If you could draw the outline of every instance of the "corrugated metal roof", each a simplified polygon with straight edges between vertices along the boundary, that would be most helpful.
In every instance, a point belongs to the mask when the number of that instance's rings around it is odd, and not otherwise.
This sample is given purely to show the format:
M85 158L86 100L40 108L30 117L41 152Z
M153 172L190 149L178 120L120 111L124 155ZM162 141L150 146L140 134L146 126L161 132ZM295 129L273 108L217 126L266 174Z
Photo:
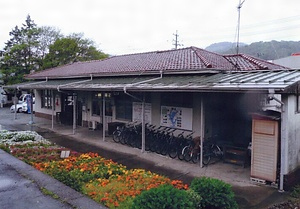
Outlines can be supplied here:
M56 80L52 80L41 82L34 82L18 85L19 88L30 89L56 89L58 88L62 90L109 91L123 91L125 86L127 90L136 91L209 91L264 91L269 89L273 89L277 92L284 92L292 85L300 81L300 70L280 70L276 71L262 71L240 72L209 74L185 75L167 75L160 78L158 76L114 77L109 77L89 79L78 79ZM16 88L16 84L15 86L9 86L12 88Z

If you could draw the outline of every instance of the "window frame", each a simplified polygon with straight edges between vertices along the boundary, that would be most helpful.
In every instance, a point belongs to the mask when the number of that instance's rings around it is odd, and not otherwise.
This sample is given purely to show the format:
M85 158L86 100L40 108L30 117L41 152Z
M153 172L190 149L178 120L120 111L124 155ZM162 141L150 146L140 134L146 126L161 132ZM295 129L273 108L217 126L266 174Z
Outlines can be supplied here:
M53 98L52 91L53 90L45 89L41 91L41 108L50 109L52 109L52 102Z

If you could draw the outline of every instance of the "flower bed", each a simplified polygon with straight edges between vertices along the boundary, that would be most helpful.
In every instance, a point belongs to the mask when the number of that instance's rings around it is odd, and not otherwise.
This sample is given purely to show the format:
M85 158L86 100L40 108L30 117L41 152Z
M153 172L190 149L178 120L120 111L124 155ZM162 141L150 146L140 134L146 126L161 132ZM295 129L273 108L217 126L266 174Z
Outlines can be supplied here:
M128 169L124 166L102 157L95 153L84 153L70 152L69 158L60 158L60 152L66 149L49 142L34 132L13 133L6 131L0 131L0 147L15 156L33 166L40 171L44 172L76 190L81 192L89 196L96 201L105 205L110 208L139 208L143 205L144 208L170 208L174 207L179 209L194 208L200 208L205 199L200 195L201 187L197 190L188 188L188 185L179 180L172 180L164 176L160 175L141 169ZM225 202L232 201L233 196L230 192L230 196L218 197L222 203ZM214 186L210 179L203 179L206 185ZM214 193L210 197L214 199ZM142 203L146 202L147 206ZM208 208L212 207L208 204Z
M165 184L173 185L177 189L188 189L188 186L181 181L175 180L173 181L166 177L141 169L137 169L129 170L124 166L102 157L95 153L86 153L82 154L71 151L70 157L63 159L60 158L60 153L64 148L53 144L39 136L34 132L24 132L18 133L6 131L0 131L0 141L1 147L15 156L29 164L33 165L37 169L44 172L60 181L76 190L84 193L96 201L101 203L111 208L117 207L127 201L130 201L142 192L159 186Z

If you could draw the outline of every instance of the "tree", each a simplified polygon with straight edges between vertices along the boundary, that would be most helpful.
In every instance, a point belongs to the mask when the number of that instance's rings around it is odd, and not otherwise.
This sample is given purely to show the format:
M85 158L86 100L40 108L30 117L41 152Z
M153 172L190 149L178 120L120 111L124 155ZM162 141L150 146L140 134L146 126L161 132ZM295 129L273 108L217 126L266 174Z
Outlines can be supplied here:
M78 34L72 34L67 37L60 38L55 41L54 44L50 45L49 49L49 53L47 54L45 58L43 67L46 68L54 67L80 61L97 60L103 59L108 57L108 55L96 49L94 42L89 39L84 38L82 33Z
M36 25L29 15L28 15L24 23L20 29L17 25L9 34L11 36L10 40L5 43L5 47L1 53L0 68L3 75L4 84L12 84L22 82L24 79L24 75L29 73L37 68L40 57L38 51L38 43L39 31Z
M43 26L38 28L40 33L39 34L39 39L38 37L39 44L38 48L41 59L42 60L44 60L46 56L49 52L49 47L58 39L63 37L59 29L53 27L47 26ZM41 70L43 66L43 62L39 63L39 67Z

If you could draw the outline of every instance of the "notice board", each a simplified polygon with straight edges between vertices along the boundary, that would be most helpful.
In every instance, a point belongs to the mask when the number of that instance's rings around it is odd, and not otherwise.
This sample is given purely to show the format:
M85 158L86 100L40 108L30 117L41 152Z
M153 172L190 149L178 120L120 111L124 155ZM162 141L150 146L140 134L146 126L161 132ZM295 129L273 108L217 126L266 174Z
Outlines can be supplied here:
M192 108L188 108L169 106L161 106L161 125L163 126L181 129L188 130L192 130L192 126L193 112Z

